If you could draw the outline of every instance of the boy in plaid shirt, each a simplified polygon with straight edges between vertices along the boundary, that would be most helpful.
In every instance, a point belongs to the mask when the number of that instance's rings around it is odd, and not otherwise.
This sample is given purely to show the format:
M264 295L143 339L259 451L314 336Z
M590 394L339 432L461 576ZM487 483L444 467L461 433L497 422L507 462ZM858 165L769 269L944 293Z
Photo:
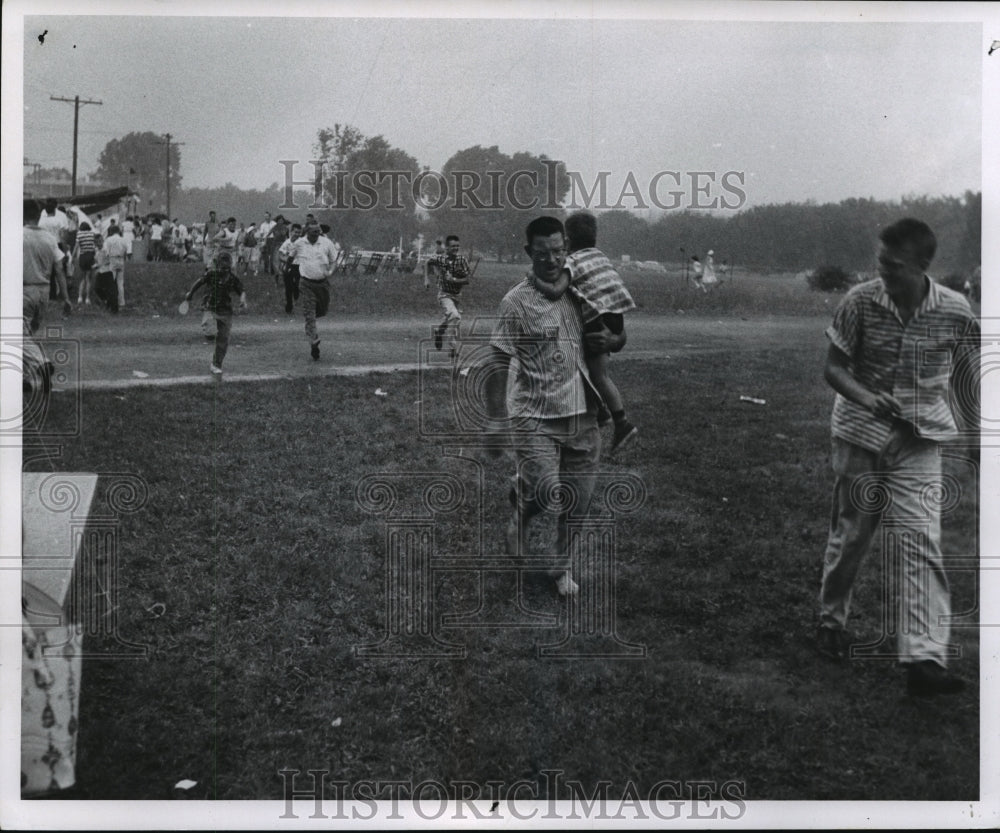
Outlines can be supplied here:
M446 239L446 250L444 254L437 255L428 262L427 267L428 275L436 273L438 281L438 300L445 314L444 320L434 331L434 341L436 349L441 350L444 334L448 333L451 358L455 357L461 314L457 304L462 289L470 280L471 270L467 259L459 254L460 245L459 236L449 235ZM425 286L429 285L429 281L425 280Z
M609 260L596 246L597 222L593 214L581 211L567 218L565 225L569 248L562 273L557 281L551 284L539 283L539 290L549 298L556 299L568 288L573 296L580 302L585 334L607 330L616 335L621 334L624 328L623 313L635 308L635 303ZM609 413L614 422L614 434L610 451L615 452L637 435L638 429L627 419L623 400L617 387L608 374L609 352L595 353L587 349L585 356L590 377L605 403L598 417L599 425L607 424Z
M247 305L245 291L238 277L232 270L232 256L227 252L222 252L217 257L215 265L207 270L195 283L185 295L185 300L189 302L198 288L205 284L206 290L203 300L204 315L214 317L217 325L214 356L210 368L213 376L221 376L223 361L227 352L232 323L233 311L230 294L235 293L239 294L240 310L245 310Z

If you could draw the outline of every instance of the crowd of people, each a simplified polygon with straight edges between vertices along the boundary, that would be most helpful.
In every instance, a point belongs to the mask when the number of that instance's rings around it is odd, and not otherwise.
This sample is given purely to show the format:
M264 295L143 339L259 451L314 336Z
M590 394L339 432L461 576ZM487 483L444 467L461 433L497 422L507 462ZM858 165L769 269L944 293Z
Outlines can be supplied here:
M242 223L232 216L220 222L215 211L210 211L206 220L187 224L176 218L171 220L160 214L138 215L109 212L96 213L92 218L68 205L60 206L55 198L48 198L39 209L38 228L53 235L62 254L59 269L68 286L76 289L76 303L80 305L99 304L115 314L126 307L125 289L127 265L138 257L149 262L203 263L206 269L214 268L221 253L229 254L232 269L243 276L273 275L278 281L284 277L290 262L287 257L288 242L301 234L302 226L289 221L281 215L274 218L267 211L260 222ZM332 247L335 260L341 256L340 246L329 236L330 228L324 225L319 228ZM50 299L56 298L58 290L54 278L50 283ZM38 206L37 201L28 199L24 205ZM311 214L306 219L307 224L315 219Z

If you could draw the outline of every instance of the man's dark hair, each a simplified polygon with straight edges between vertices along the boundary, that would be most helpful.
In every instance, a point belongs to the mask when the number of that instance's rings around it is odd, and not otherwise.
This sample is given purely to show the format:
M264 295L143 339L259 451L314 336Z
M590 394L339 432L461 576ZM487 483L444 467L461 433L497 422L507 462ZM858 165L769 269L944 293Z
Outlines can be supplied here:
M23 221L29 224L36 225L40 218L42 207L38 200L31 198L25 198L23 201Z
M45 206L47 210L55 210L58 204L57 199L53 197L48 197L45 201Z
M555 233L559 233L565 235L565 230L563 224L558 218L550 216L541 216L531 221L526 228L527 245L530 246L536 236L548 237Z
M237 222L235 217L228 217L226 221L227 224L231 222L233 222L233 223Z
M579 211L569 216L565 223L565 231L572 250L595 247L597 238L597 218L592 214L585 211Z
M909 247L920 259L925 267L931 262L936 252L937 243L936 237L930 227L925 223L914 218L904 218L883 229L879 236L879 240L886 246L894 248L902 248Z
M448 245L453 241L458 242L460 238L454 234L450 234L445 239L445 244Z

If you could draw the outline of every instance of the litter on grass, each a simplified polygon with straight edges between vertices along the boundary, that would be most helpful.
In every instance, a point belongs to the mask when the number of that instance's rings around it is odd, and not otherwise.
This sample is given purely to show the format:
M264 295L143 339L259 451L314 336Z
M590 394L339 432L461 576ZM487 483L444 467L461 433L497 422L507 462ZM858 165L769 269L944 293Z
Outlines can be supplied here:
M374 392L376 396L380 396L384 397L388 395L388 392L381 389L382 388L377 388Z
M739 398L741 402L743 402L760 405L765 405L767 404L765 399L754 397L742 395Z
M137 370L133 370L132 373L134 377L139 378L148 378L150 374Z

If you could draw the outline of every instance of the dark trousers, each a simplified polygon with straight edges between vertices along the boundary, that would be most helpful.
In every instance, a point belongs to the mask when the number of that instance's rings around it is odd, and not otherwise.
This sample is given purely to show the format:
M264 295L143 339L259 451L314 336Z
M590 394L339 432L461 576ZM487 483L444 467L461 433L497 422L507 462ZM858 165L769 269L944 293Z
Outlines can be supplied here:
M94 288L94 293L99 300L106 305L109 310L113 313L119 312L118 293L118 288L113 273L109 271L107 272L97 272Z
M283 275L285 294L286 309L291 306L294 300L298 299L299 295L299 284L300 278L298 265L292 264L285 269Z

